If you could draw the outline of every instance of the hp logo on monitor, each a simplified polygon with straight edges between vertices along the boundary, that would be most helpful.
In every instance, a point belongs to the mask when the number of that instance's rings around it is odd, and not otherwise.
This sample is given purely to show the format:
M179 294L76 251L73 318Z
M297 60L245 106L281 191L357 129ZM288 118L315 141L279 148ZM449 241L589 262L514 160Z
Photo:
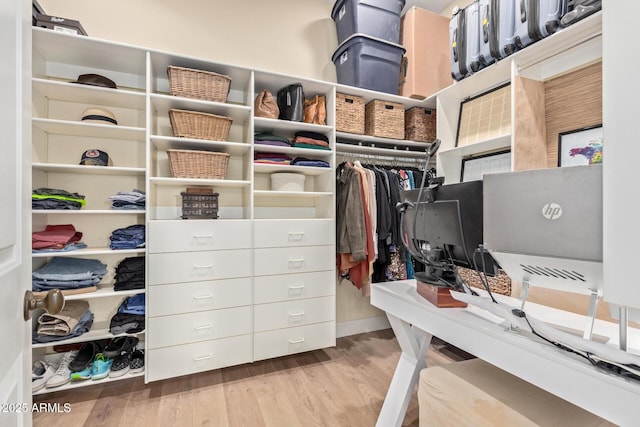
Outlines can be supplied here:
M562 215L563 211L561 206L553 202L545 204L542 208L542 214L546 219L551 220L555 220L559 219Z

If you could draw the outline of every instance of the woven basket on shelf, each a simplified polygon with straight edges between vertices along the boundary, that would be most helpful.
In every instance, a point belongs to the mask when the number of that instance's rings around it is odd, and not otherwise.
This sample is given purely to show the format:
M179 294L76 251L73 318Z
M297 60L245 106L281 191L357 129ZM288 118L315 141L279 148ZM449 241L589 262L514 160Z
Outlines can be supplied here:
M507 274L503 270L499 270L499 274L495 277L487 276L487 280L492 293L500 294L510 296L511 294L511 280ZM458 272L461 278L467 282L469 286L482 289L486 289L480 278L475 270L461 267L458 267Z
M365 134L371 136L398 139L404 139L404 106L400 103L387 102L380 100L373 100L365 105Z
M436 110L427 109L419 107L413 107L405 111L405 139L407 140L423 142L433 142L436 138Z
M191 111L172 109L169 113L172 128L174 136L200 139L224 141L227 139L232 122L231 118L203 112Z
M171 176L177 178L223 179L226 173L230 155L226 153L190 150L167 149Z
M174 96L178 96L220 102L226 102L229 93L231 77L208 71L187 68L174 66L167 66L167 73L169 78L170 94Z
M340 132L344 132L362 135L365 131L365 109L364 98L340 93L336 93L336 131Z

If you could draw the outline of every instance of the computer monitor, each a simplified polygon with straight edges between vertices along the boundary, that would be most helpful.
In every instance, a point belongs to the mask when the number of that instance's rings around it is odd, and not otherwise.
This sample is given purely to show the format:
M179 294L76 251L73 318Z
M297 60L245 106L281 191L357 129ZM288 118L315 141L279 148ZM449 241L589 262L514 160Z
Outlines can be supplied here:
M602 262L603 234L602 211L602 165L587 165L484 175L484 230L485 246L512 279L518 281L527 281L532 285L588 294L601 291L603 283Z
M416 279L425 283L440 285L447 285L459 289L460 281L456 274L455 266L484 269L487 275L497 275L497 265L490 255L479 248L483 241L483 181L472 181L470 182L442 185L432 184L424 188L419 201L420 189L402 192L402 199L406 207L402 227L410 254L425 265L426 271L415 275Z

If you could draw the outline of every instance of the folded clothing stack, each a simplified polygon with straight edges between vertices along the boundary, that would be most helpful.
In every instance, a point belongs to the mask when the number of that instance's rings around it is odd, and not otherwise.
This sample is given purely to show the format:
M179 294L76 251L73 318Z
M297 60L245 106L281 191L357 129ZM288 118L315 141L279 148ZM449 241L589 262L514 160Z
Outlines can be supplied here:
M291 157L285 154L279 153L257 152L254 155L254 163L265 164L270 164L289 165L292 159Z
M47 225L44 231L32 232L32 252L36 253L43 252L65 252L85 248L88 246L79 240L83 237L82 232L78 232L72 224L64 224L62 225Z
M56 288L64 291L65 290L92 287L98 284L107 272L107 268L105 264L95 259L85 259L70 257L54 257L46 264L32 273L32 285L33 291L45 291Z
M79 336L89 331L93 323L94 316L90 310L88 302L81 300L66 301L62 312L55 314L44 313L38 319L36 333L32 337L32 343L43 343L59 341Z
M259 132L254 134L254 142L255 144L276 146L291 147L291 143L288 138L270 133L263 132Z
M85 196L77 193L72 193L62 189L44 188L39 188L32 191L32 209L37 210L78 210L85 205Z
M134 189L129 192L117 192L117 194L108 198L111 200L113 209L122 210L141 210L145 209L146 201L146 195L142 190Z
M329 141L327 136L316 132L304 131L300 131L295 133L294 138L292 141L294 147L299 148L317 149L326 150L330 150Z
M110 237L110 248L114 250L121 249L133 249L145 247L145 225L138 224L114 230Z
M120 305L116 314L111 318L110 325L110 332L115 335L123 333L135 333L143 331L145 328L145 294L138 294L124 299Z
M297 157L291 161L291 165L301 166L322 167L330 167L329 163L325 161L316 159L310 159L302 157Z
M145 285L145 259L144 255L139 257L131 257L123 259L116 268L115 277L114 290L119 291L139 289L144 289Z

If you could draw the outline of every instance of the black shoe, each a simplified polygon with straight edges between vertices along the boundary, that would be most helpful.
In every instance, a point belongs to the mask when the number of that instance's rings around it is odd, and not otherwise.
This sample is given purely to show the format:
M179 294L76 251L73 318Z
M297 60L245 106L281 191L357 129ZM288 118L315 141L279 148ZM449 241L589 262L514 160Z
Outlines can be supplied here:
M136 345L138 344L139 340L137 337L129 336L121 336L113 339L106 347L103 352L106 357L113 358L120 355L124 353L128 353L132 352Z
M78 352L76 356L69 364L69 370L72 372L78 372L84 370L88 366L93 363L96 354L100 352L101 346L95 342L85 342L81 348Z

